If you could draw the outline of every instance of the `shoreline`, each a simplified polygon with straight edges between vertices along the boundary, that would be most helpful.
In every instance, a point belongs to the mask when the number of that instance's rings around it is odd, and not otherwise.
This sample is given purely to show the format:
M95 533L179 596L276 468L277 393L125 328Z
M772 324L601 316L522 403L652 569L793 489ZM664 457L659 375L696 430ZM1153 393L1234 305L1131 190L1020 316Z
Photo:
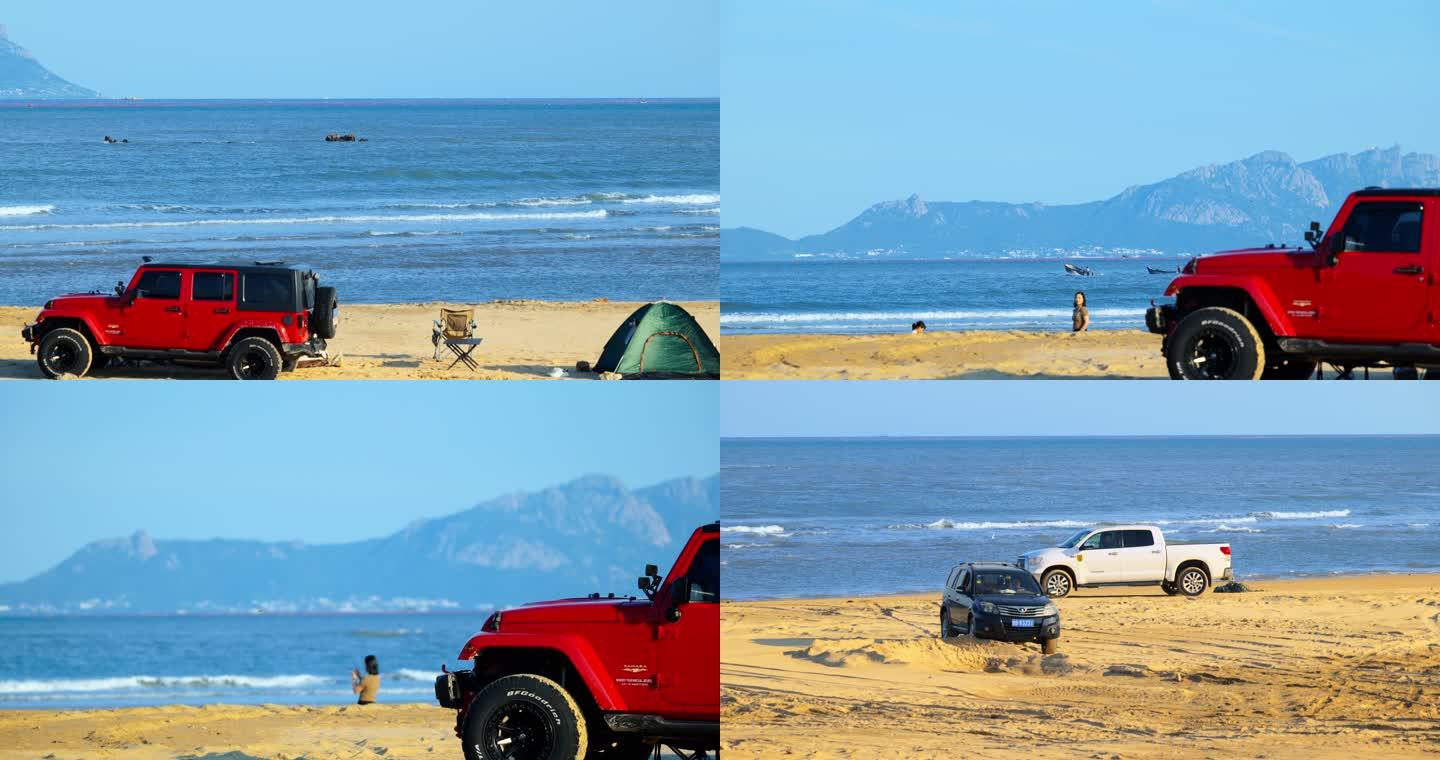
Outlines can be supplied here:
M1060 601L1062 635L1058 654L1044 656L1037 645L938 637L935 593L799 600L727 601L722 609L722 716L730 758L831 757L838 746L859 757L903 746L909 755L1023 752L1027 757L1118 756L1129 758L1256 756L1354 757L1358 755L1419 756L1440 742L1440 572L1243 581L1256 588L1248 593L1169 597L1157 588L1082 589ZM973 716L957 730L957 715Z
M576 361L594 361L613 332L643 302L502 300L476 304L441 302L397 304L341 304L341 323L337 337L329 342L331 351L342 356L340 366L311 367L281 374L280 380L551 379L549 372L558 367L569 373L564 379L599 379L597 374L575 372ZM441 306L475 308L476 335L485 339L474 354L481 367L473 373L461 365L450 366L453 356L434 361L430 335ZM26 343L19 338L22 325L34 319L40 307L0 306L0 379L43 379ZM144 364L99 373L95 379L228 379L221 369ZM693 315L712 340L719 335L719 300L676 302Z

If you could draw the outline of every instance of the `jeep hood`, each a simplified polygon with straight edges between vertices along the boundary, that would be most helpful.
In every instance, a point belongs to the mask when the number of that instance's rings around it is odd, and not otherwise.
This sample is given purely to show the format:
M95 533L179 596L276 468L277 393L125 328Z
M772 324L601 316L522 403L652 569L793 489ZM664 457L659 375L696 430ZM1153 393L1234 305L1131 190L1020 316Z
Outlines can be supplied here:
M502 632L517 624L546 623L591 623L620 622L623 617L623 608L649 605L649 601L632 598L619 597L615 598L576 598L555 600L532 603L504 610L502 614Z
M94 306L105 306L117 300L117 296L93 293L73 293L57 296L47 301L51 309L65 309L84 308Z
M1312 264L1315 253L1311 250L1298 248L1249 248L1225 251L1194 260L1192 272L1196 274L1222 274L1247 272L1259 269L1284 268L1292 268Z

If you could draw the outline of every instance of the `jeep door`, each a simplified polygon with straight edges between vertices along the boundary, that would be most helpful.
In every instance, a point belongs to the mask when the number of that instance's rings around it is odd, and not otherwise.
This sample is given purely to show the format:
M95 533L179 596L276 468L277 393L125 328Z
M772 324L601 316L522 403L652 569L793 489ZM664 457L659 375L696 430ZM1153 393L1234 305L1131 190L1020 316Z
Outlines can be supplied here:
M133 348L167 349L181 347L184 336L185 325L182 295L183 270L174 269L146 268L137 276L119 311L119 334L114 341L118 345Z
M221 350L219 343L226 335L235 322L236 272L217 269L197 269L189 273L190 285L185 306L186 324L186 347L195 350Z
M1122 582L1124 578L1124 562L1121 552L1123 546L1121 530L1104 530L1091 535L1079 546L1076 561L1083 571L1081 583L1107 583Z
M679 613L679 620L671 622L665 617L668 609L661 612L657 633L659 667L657 681L662 699L667 703L696 711L701 714L718 710L720 685L719 666L720 546L718 536L699 544L682 573L689 582L689 597L683 600L670 598L669 602Z
M1320 269L1319 325L1327 336L1347 342L1390 344L1417 340L1425 328L1431 263L1422 253L1425 210L1422 201L1387 198L1382 200L1360 200L1353 204L1340 230L1333 231L1325 243L1335 265Z

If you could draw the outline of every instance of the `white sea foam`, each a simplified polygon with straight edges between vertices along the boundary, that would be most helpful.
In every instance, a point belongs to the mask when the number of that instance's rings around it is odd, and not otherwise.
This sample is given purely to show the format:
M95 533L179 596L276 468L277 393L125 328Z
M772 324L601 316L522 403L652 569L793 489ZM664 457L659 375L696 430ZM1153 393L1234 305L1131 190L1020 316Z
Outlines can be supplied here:
M1352 510L1344 509L1342 510L1314 511L1303 512L1273 511L1256 512L1251 515L1262 519L1281 520L1290 520L1336 518L1341 518L1350 516Z
M316 675L302 674L273 676L209 675L183 676L159 676L141 675L91 679L60 679L0 680L0 694L62 693L67 692L103 692L155 688L175 688L232 687L262 689L295 688L325 684L335 680Z
M46 204L42 205L30 205L0 206L0 217L25 216L39 214L47 214L53 212L55 208L55 205Z
M199 219L180 221L115 222L82 224L41 224L0 226L0 230L88 229L139 228L160 228L202 226L248 225L335 224L361 223L439 222L589 219L605 218L609 213L603 210L569 212L501 213L484 212L452 214L322 216L232 219Z
M770 535L780 535L784 534L785 530L782 526L776 525L755 526L739 525L737 526L722 526L722 532L747 534Z
M681 205L707 205L718 204L720 200L720 194L652 195L640 197L628 197L621 200L625 204L658 204Z
M857 312L772 313L726 313L721 315L721 324L812 323L879 322L894 322L989 319L1069 319L1072 311L1059 309L983 309L977 310ZM1092 317L1132 317L1143 314L1144 310L1111 308L1113 309L1091 309Z
M1264 529L1240 526L1234 526L1226 524L1221 524L1215 528L1204 532L1213 534L1216 533L1244 533L1248 534L1263 533Z
M405 668L401 668L386 675L393 680L409 680L427 682L433 682L436 677L440 675L439 671L425 671Z
M1340 523L1328 526L1333 529L1351 529L1363 527L1361 524L1351 523Z
M991 530L1053 528L1072 528L1087 527L1093 523L1068 520L1034 521L957 521L944 518L928 523L904 523L888 525L888 529L924 529L947 530Z

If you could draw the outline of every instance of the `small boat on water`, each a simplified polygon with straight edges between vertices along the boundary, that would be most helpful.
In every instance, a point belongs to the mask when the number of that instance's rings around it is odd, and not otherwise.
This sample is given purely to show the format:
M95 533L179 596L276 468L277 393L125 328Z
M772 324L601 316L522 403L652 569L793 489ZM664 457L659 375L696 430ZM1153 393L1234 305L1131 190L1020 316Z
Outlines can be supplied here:
M1083 267L1069 263L1064 263L1065 271L1070 274L1080 276L1094 276L1094 271L1087 267Z
M1179 272L1179 268L1171 269L1159 268L1148 266L1146 268L1149 274L1174 274Z

